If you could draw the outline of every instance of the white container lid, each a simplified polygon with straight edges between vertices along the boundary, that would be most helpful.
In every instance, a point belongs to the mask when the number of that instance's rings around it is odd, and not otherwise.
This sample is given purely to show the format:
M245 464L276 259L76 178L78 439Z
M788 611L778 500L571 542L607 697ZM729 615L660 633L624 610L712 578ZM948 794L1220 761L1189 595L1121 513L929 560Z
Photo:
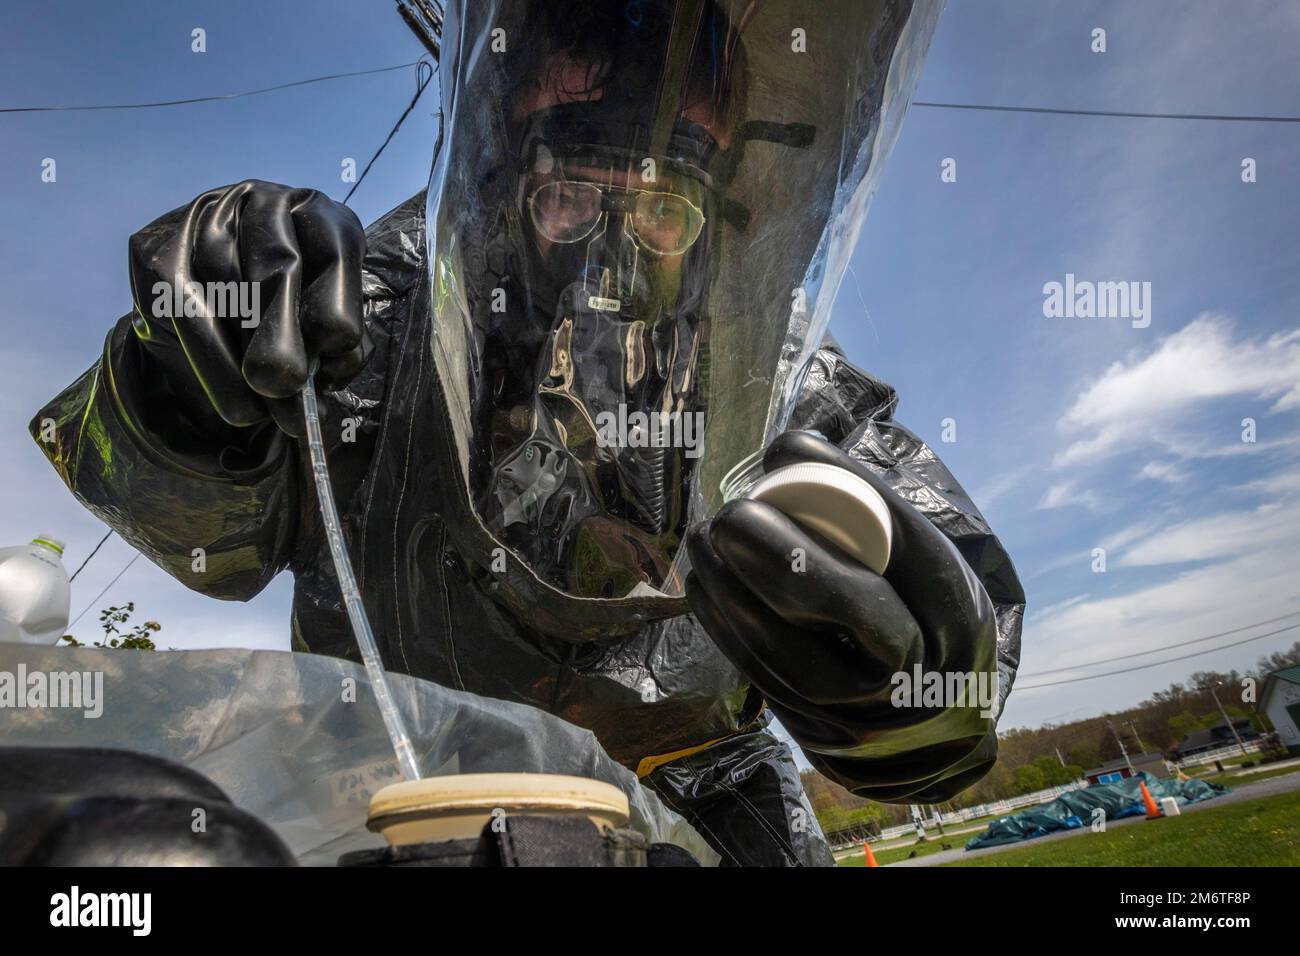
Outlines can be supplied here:
M628 798L617 786L583 777L534 773L484 773L440 776L392 784L378 791L370 801L367 828L381 832L391 845L475 838L492 818L494 812L587 816L600 828L626 828L630 814Z
M882 496L862 478L843 468L819 462L803 462L782 467L758 479L747 497L771 505L808 530L815 532L878 574L883 573L888 564L892 545L892 522L887 505Z

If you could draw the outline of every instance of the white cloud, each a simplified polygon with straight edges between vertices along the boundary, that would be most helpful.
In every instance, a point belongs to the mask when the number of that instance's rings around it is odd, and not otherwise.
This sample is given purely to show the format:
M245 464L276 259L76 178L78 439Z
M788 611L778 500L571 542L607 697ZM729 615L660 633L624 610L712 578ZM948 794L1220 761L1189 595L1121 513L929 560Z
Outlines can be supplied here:
M1138 474L1139 479L1156 480L1163 481L1171 485L1176 485L1186 481L1188 476L1186 472L1175 464L1154 461L1145 464Z
M1124 567L1145 567L1180 564L1239 556L1274 545L1300 541L1300 474L1290 467L1284 468L1230 489L1262 496L1266 499L1256 507L1205 513L1215 502L1209 499L1187 500L1183 506L1195 516L1174 522L1153 518L1126 528L1102 541L1102 546L1109 552L1124 552L1115 564Z
M1243 548L1229 559L1183 572L1161 582L1083 601L1066 601L1026 621L1022 667L1027 676L1046 668L1061 669L1156 648L1274 618L1300 608L1300 553L1294 546L1294 538L1278 538L1254 548ZM1169 669L1154 668L1134 683L1146 693L1199 667L1194 660L1172 664ZM1296 641L1298 633L1276 636L1273 644L1250 644L1228 651L1214 666L1230 659L1241 668L1272 647ZM1168 656L1220 647L1253 635L1249 632L1173 651ZM1082 671L1057 670L1052 681L1105 672L1107 667L1093 667ZM1093 695L1107 688L1107 680L1077 684L1077 693ZM1163 660L1159 653L1149 657L1113 664L1118 668ZM1300 522L1300 508L1292 509L1291 521ZM1107 577L1126 573L1112 568ZM1062 702L1067 699L1064 689L1057 690ZM1260 634L1284 624L1259 629Z
M1030 610L1026 616L1026 620L1040 619L1055 614L1059 613L1088 599L1089 595L1085 593L1035 610Z
M1288 469L1236 486L1233 490L1242 491L1255 494L1284 497L1295 495L1300 495L1300 470Z
M1064 553L1049 561L1038 563L1031 567L1020 569L1021 581L1026 584L1034 580L1073 566L1087 567L1092 558L1090 549L1077 549Z
M1110 366L1099 379L1085 389L1057 424L1064 433L1080 435L1053 462L1058 467L1096 461L1135 447L1162 446L1182 458L1216 453L1225 442L1197 442L1187 432L1203 402L1231 397L1253 398L1271 402L1263 411L1278 412L1300 408L1300 330L1291 330L1263 339L1234 339L1232 322L1220 315L1204 314L1177 332L1160 340L1149 354L1134 353Z
M1026 472L1022 469L1016 469L996 476L978 487L971 494L972 499L982 510L986 510L996 501L1004 497L1020 485L1026 476Z
M1155 519L1145 521L1129 525L1117 532L1103 539L1099 545L1109 553L1118 551L1134 541L1147 537L1160 526L1160 522Z
M1300 609L1300 485L1287 481L1292 473L1282 470L1254 484L1276 490L1277 496L1257 508L1226 511L1159 527L1154 519L1133 526L1103 541L1108 550L1118 551L1133 543L1110 568L1085 595L1064 600L1026 618L1025 673L1138 652L1273 618ZM1295 640L1300 634L1288 632L1268 642L1227 651L1205 666L1221 666L1231 658L1241 667L1259 654ZM1198 664L1177 662L1169 670L1153 669L1154 675L1134 677L1136 687L1152 687L1196 669ZM1142 584L1120 593L1096 593L1137 573ZM1052 680L1097 673L1107 668L1091 668L1082 671L1053 673ZM1145 570L1157 566L1165 567L1164 579L1151 584ZM1189 652L1229 644L1238 637L1187 647ZM1100 690L1103 682L1078 684L1081 694ZM1180 570L1177 565L1208 561L1204 566ZM1144 662L1160 661L1157 653Z
M1099 496L1090 489L1080 489L1075 481L1071 480L1058 483L1049 488L1037 506L1041 510L1075 506L1082 507L1094 511L1100 510L1101 504Z
M1180 523L1147 537L1123 555L1117 564L1132 567L1187 563L1211 559L1219 559L1252 552L1273 544L1300 541L1300 509L1269 504L1252 511L1223 513Z

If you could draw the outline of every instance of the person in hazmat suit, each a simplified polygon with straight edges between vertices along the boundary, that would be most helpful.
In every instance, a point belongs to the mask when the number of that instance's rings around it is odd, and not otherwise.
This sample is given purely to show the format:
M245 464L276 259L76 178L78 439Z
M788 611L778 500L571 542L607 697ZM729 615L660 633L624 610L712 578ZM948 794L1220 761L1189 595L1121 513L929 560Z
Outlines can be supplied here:
M439 65L443 134L426 189L364 230L351 210L318 192L251 180L211 190L142 229L129 240L134 309L109 331L100 360L36 416L31 431L78 499L186 586L221 599L248 600L285 568L294 572L293 649L357 659L311 487L298 392L318 364L329 463L349 547L387 668L473 692L533 704L583 727L698 829L728 864L807 865L831 863L790 751L768 727L776 716L816 769L865 798L918 803L946 800L984 775L996 758L995 724L1018 663L1023 594L1011 562L979 512L931 449L893 420L894 390L850 364L826 333L830 307L919 71L939 11L932 0L470 0L448 3ZM886 497L894 523L894 556L882 577L742 491L762 470L813 459L858 473ZM992 704L900 700L894 675L976 674L997 679ZM206 291L256 288L252 321Z

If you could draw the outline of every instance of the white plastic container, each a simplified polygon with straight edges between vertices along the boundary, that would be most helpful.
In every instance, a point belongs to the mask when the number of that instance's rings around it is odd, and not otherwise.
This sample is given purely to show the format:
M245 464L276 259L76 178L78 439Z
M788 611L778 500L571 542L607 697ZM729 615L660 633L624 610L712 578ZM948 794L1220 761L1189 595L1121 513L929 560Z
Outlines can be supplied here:
M1168 817L1176 816L1180 815L1180 809L1176 798L1172 797L1163 797L1159 802L1163 816Z
M7 642L53 645L66 633L70 614L70 588L68 574L62 562L63 542L49 535L41 535L28 544L0 549L0 641Z

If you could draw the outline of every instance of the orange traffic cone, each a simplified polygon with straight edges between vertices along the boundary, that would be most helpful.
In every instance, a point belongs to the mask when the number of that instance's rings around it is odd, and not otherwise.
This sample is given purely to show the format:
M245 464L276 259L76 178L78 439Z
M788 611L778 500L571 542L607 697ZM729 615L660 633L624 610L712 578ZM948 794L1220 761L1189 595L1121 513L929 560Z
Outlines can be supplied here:
M1148 820L1160 818L1162 815L1157 805L1149 791L1144 781L1140 781L1140 787L1146 811L1146 817Z
M867 867L878 867L879 865L875 858L869 843L864 842L864 853Z

